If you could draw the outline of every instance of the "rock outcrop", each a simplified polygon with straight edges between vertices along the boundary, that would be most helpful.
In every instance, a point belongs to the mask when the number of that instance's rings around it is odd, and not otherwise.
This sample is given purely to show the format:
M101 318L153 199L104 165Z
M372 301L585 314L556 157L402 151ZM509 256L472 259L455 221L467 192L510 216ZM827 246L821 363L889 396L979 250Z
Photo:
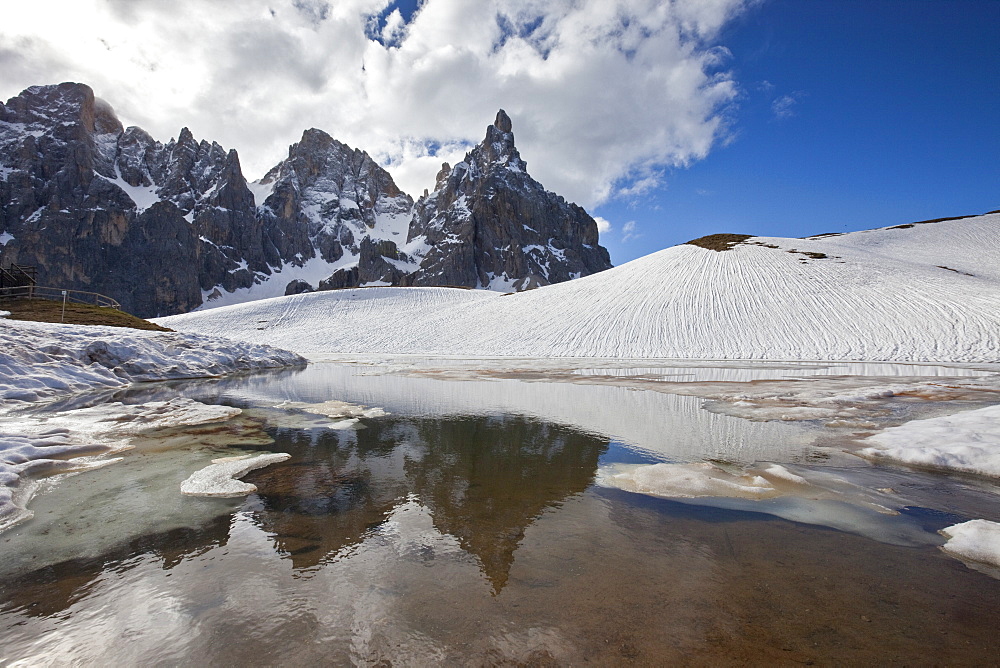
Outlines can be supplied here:
M31 87L0 107L0 221L5 241L0 251L1 260L37 266L39 284L99 292L117 298L126 310L145 316L184 312L202 304L202 292L218 286L227 291L250 287L284 258L271 238L280 233L269 220L259 218L235 151L195 139L185 127L177 139L162 145L136 126L124 129L108 104L94 97L93 90L82 84Z
M444 164L436 179L435 190L417 202L407 242L423 238L428 249L424 253L419 267L408 280L411 285L448 285L518 291L589 275L611 267L608 252L598 244L597 224L584 209L549 191L528 175L526 165L515 148L511 119L502 109L487 130L485 139L453 167Z
M444 165L433 192L414 202L371 157L315 129L306 130L285 159L258 182L246 182L236 151L198 139L186 128L164 145L138 127L124 128L109 105L81 83L31 87L0 106L0 261L37 266L39 284L104 293L118 300L126 310L145 317L189 311L202 305L327 289L373 285L452 285L516 291L589 274L611 267L607 251L598 245L596 224L583 209L565 201L530 178L513 142L510 120L502 110L483 141L454 168Z

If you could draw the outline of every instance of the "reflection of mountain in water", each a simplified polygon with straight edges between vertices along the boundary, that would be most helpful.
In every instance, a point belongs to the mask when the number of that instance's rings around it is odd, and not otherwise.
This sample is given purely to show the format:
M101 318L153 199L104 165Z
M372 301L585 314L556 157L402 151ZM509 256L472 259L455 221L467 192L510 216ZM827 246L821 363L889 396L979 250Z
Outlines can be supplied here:
M407 473L417 497L431 511L436 529L458 539L463 549L476 557L497 594L506 583L516 550L528 525L546 508L558 505L568 496L582 491L592 482L599 458L608 445L608 441L550 424L512 416L480 418L423 420L418 423L423 460L407 460Z
M370 421L367 429L356 431L311 431L281 430L277 432L275 449L292 454L292 459L281 465L254 471L243 479L256 485L264 508L255 515L255 521L272 536L277 551L291 559L295 569L307 569L317 566L329 556L362 541L367 531L383 523L394 508L407 493L401 460L396 452L396 428L390 421Z
M430 510L436 529L456 538L464 550L475 557L497 593L504 586L524 531L542 511L585 489L592 481L600 457L609 442L558 426L518 416L406 420L388 418L366 421L367 428L354 432L327 432L317 440L297 439L292 433L278 432L275 448L294 454L289 462L252 473L244 479L257 484L264 507L256 519L274 538L276 550L288 556L296 569L312 568L347 547L360 543L368 533L384 522L394 506L411 497Z

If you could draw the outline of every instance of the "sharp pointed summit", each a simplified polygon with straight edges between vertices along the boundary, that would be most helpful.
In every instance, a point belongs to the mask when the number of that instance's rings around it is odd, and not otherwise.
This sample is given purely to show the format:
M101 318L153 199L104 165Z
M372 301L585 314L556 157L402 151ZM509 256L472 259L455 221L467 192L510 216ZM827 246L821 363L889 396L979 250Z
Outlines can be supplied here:
M498 112L495 120L493 126L505 133L512 133L512 124L511 120L507 114L502 108Z

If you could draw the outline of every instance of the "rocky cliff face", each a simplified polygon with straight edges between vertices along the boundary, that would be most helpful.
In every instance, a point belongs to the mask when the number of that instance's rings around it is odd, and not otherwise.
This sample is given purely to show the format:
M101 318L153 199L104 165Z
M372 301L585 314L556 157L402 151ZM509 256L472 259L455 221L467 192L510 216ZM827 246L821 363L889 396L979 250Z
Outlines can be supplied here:
M455 166L442 169L433 192L414 203L367 154L344 145L318 129L307 130L282 161L257 183L246 182L236 152L194 137L186 127L175 140L162 144L137 127L123 128L110 106L83 84L32 87L0 106L0 261L38 266L40 284L105 293L119 300L127 310L146 317L187 311L197 307L309 290L374 285L452 285L517 291L610 268L607 252L597 244L597 225L582 209L545 190L528 175L513 143L509 118L501 111L484 141Z
M395 285L403 273L371 249L377 246L394 259L402 257L396 245L405 243L413 200L396 186L390 175L362 151L351 148L315 128L304 132L301 141L290 147L288 158L277 165L253 187L262 203L261 216L279 228L304 233L310 248L294 259L293 266L300 268L310 261L317 268L314 278L325 278L339 270L351 273L353 285L379 281ZM304 287L296 284L290 291L300 290Z
M117 298L127 310L146 316L187 311L201 305L203 290L248 288L294 251L277 245L272 238L282 235L272 222L259 218L235 151L226 151L216 143L198 142L185 127L176 139L163 146L137 127L123 128L109 105L95 98L91 88L78 83L30 88L0 107L0 223L3 234L1 260L38 266L40 284L99 292Z
M527 173L527 166L515 148L510 118L501 110L487 131L485 139L452 168L445 163L438 175L434 191L417 202L409 236L410 242L423 237L429 248L424 252L419 269L411 275L411 285L451 285L506 290L522 290L588 275L611 267L608 252L598 244L597 223L580 207L545 189Z

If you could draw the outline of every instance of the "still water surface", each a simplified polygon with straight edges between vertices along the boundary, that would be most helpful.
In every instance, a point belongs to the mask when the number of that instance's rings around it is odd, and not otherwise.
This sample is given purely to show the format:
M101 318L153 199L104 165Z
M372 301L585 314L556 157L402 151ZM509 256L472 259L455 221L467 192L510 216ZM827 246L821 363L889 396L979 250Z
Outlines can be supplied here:
M360 365L314 364L304 371L143 389L115 398L139 402L174 394L242 407L244 414L226 423L165 430L138 438L120 464L51 480L31 504L35 518L0 535L0 665L408 665L747 664L987 664L996 661L996 629L1000 627L1000 582L942 553L937 529L975 516L1000 521L1000 503L991 482L870 465L843 451L853 432L807 421L750 420L707 410L700 397L608 384L570 383L515 373L474 380ZM840 476L865 494L888 488L900 498L892 516L847 503L861 518L837 531L821 518L815 524L789 520L753 501L684 502L625 492L599 484L608 466L708 460L739 467L766 461ZM290 453L291 460L245 475L259 490L245 499L205 499L180 496L179 482L215 457L269 451ZM325 417L279 407L283 401L320 403L331 398L386 408L389 415L364 419L352 430L331 430ZM941 405L903 401L878 406L884 422L916 410L935 415ZM677 377L678 370L572 371L577 377ZM747 382L746 373L729 370L721 380Z

